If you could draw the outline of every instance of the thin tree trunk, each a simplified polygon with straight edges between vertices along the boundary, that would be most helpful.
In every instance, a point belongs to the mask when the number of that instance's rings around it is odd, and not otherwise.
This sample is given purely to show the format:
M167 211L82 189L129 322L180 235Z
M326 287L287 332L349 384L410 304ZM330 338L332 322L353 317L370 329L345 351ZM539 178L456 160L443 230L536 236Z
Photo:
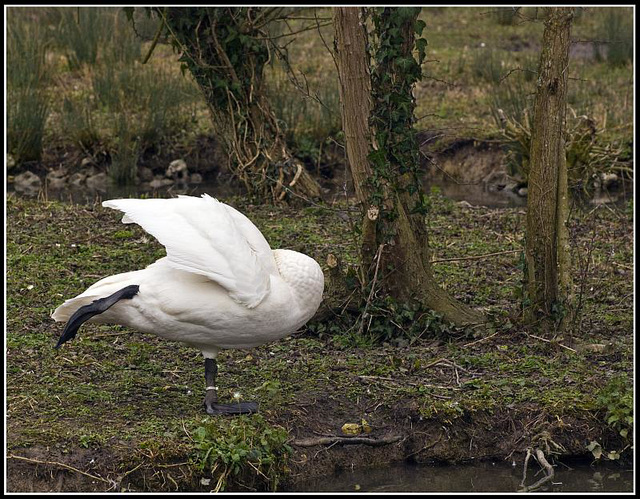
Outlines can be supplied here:
M565 126L570 33L574 8L549 8L545 27L534 106L528 184L527 227L526 252L528 306L524 313L528 323L541 325L543 329L548 329L565 315L570 291L568 234L566 225L568 213L568 197L566 163L563 137Z
M379 211L377 207L368 205L369 195L366 189L366 183L373 173L369 163L368 156L371 145L371 132L368 122L371 110L371 82L369 68L369 57L366 50L367 36L361 8L335 8L334 13L334 24L340 52L337 58L341 112L343 123L343 130L345 134L348 163L358 201L366 209L367 215L363 217L360 256L361 262L373 262L378 246L376 240L376 221Z
M357 196L363 208L363 235L360 265L371 271L365 273L371 286L376 285L401 302L417 301L438 313L447 321L459 325L477 324L484 321L483 315L457 301L436 284L431 267L427 229L423 213L416 213L411 209L421 200L422 190L412 173L414 165L396 165L387 155L387 160L395 173L384 172L370 160L371 151L387 154L386 150L380 151L370 124L372 109L372 87L369 68L370 58L367 52L367 34L360 8L340 7L334 9L334 16L343 120L349 162ZM403 26L404 42L404 57L412 57L415 18L408 18ZM406 135L415 133L409 124ZM412 161L417 161L417 147ZM378 68L379 72L388 68Z

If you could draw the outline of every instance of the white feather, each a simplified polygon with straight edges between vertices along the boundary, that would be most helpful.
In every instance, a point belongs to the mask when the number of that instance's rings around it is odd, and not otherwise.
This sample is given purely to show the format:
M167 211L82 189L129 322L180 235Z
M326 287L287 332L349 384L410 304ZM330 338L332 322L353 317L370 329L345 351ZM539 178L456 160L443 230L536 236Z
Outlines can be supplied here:
M204 194L202 198L183 196L172 199L124 199L105 201L102 205L124 211L123 223L138 223L166 247L167 256L143 269L110 276L98 281L79 295L66 301L51 315L57 321L66 321L81 307L130 285L139 285L139 292L131 299L121 300L104 312L91 318L90 322L121 324L138 330L189 344L202 350L206 357L214 357L219 349L252 347L281 338L295 331L313 316L321 303L324 284L323 272L317 262L304 254L288 250L271 250L265 238L250 220L235 209Z
M270 280L269 275L277 271L270 247L261 233L250 220L233 208L205 194L201 198L185 196L169 199L117 199L103 202L103 206L116 209L124 212L123 223L137 223L166 247L168 260L175 268L205 276L228 290L230 297L250 308L257 306L269 291Z

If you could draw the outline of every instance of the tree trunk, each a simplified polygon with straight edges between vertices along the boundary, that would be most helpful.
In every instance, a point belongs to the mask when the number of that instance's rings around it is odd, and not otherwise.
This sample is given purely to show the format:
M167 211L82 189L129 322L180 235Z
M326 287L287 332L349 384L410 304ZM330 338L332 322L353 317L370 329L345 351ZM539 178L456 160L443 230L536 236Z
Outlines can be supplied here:
M263 82L263 70L270 57L267 34L262 30L267 21L266 16L275 9L262 9L258 7L226 8L174 7L175 8L157 8L182 55L180 59L193 75L204 95L211 113L216 137L220 139L229 159L229 168L244 184L249 194L265 200L282 201L292 194L313 198L320 197L320 188L301 163L290 152L266 97Z
M423 209L423 191L416 174L419 167L417 144L412 124L415 102L411 94L412 83L408 84L396 62L400 59L413 62L414 26L419 9L406 10L396 19L399 31L394 31L393 40L386 40L380 47L393 42L400 51L399 57L388 57L374 68L374 77L377 87L373 86L369 65L370 57L366 50L368 38L361 8L338 7L334 9L337 55L340 83L341 106L349 164L358 199L363 209L363 234L361 252L361 262L369 286L377 286L401 302L417 301L438 313L447 321L459 325L477 324L484 321L483 316L453 298L436 284L430 262L430 253ZM393 130L385 128L389 120L381 115L396 112L407 119L396 121ZM386 22L396 13L394 9L385 9L380 18ZM391 94L395 96L383 102L378 96ZM381 38L387 34L387 30L382 29Z
M369 69L369 56L366 50L367 35L362 16L362 8L335 8L334 13L334 24L338 49L337 65L340 83L339 87L343 130L345 134L348 165L353 181L357 199L367 212L362 221L362 237L360 249L360 261L371 264L374 260L378 245L376 241L376 219L379 211L376 207L368 205L369 194L366 190L367 179L371 178L372 172L368 157L371 145L371 132L368 122L371 110L371 79Z
M574 13L574 8L549 8L545 26L534 107L530 155L530 171L528 176L527 231L526 245L527 287L528 306L525 310L525 319L530 325L537 324L545 330L565 324L570 303L571 287L567 225L568 209L568 196L566 162L563 136L565 127L568 69L571 24Z

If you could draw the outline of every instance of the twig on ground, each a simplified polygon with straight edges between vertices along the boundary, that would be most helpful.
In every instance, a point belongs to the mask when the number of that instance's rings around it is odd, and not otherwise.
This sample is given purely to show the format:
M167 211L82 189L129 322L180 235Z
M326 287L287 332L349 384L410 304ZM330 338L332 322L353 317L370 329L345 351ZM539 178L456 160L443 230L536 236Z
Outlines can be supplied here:
M445 358L441 358L436 360L425 366L424 365L424 369L426 369L434 366L440 363L445 363L452 367L457 368L465 372L469 372L467 370L451 361Z
M430 443L415 451L405 456L404 457L405 460L423 451L433 447L439 443L442 439L442 435L440 435L440 437L434 442Z
M377 439L365 437L344 437L338 436L298 439L294 440L289 444L304 447L310 447L320 445L353 444L361 444L373 446L377 446L386 445L397 442L403 438L399 435L391 435Z
M99 476L95 475L85 472L67 464L55 461L44 461L36 459L29 458L12 454L10 454L6 457L9 459L16 459L26 461L31 463L40 464L45 464L57 466L79 473L93 479L101 481L107 483L112 487L114 487L115 483L113 480L106 479Z
M523 249L519 249L515 250L510 250L485 254L466 257L453 258L445 259L437 259L431 260L431 263L435 263L457 261L470 260L479 259L487 257L494 256L511 253L521 252Z
M497 331L489 336L488 336L463 345L463 348L466 347L485 341L497 335L500 331Z
M561 347L566 349L574 353L577 353L576 350L572 348L562 344L561 343L552 341L538 336L533 334L526 333L528 337L529 336L542 341L544 342L556 344Z

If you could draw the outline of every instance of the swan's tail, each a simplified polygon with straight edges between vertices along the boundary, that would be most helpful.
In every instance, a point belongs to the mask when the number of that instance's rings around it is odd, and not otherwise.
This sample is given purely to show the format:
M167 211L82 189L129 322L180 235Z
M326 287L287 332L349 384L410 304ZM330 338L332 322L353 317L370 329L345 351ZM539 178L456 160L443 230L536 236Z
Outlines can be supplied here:
M51 317L57 322L67 322L79 308L91 304L98 299L110 296L125 287L132 285L137 285L142 284L143 276L140 271L129 272L112 275L104 278L93 284L80 294L67 300L55 309Z
M75 337L80 326L92 317L102 313L107 310L121 299L131 299L139 292L139 285L129 285L106 297L97 299L79 308L71 315L65 328L56 346L58 348L67 341ZM68 313L69 308L63 309L62 305L52 316L55 320L64 320L64 316Z

